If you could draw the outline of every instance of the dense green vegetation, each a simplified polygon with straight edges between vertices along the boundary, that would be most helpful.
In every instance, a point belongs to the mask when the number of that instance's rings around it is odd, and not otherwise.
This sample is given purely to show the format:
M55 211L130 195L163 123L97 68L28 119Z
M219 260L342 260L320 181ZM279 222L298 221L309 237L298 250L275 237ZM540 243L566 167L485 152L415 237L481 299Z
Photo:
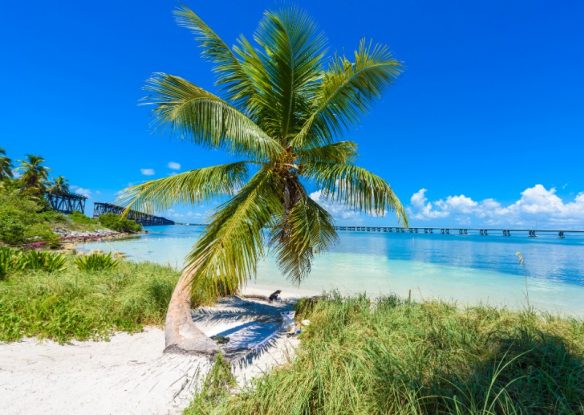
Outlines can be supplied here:
M27 336L45 337L64 342L74 338L80 340L106 337L115 330L134 332L140 330L144 324L162 324L169 299L179 274L171 268L147 263L137 264L121 261L116 266L97 272L80 270L73 256L46 252L42 254L65 259L58 273L51 268L22 266L16 260L0 282L0 341L12 341ZM31 254L12 250L16 257L25 257ZM0 253L0 265L8 250L4 248Z
M44 206L32 197L27 197L17 190L4 190L0 189L0 243L4 243L10 245L19 245L29 243L40 242L45 243L51 246L58 244L59 236L53 230L54 226L59 225L64 225L67 221L64 215L49 211L46 211Z
M134 221L113 213L107 213L97 217L100 224L109 229L114 230L120 232L126 232L133 233L141 231L142 227Z
M49 252L27 251L9 248L0 248L0 341L14 341L26 336L34 336L53 339L60 342L76 339L80 340L106 338L114 331L137 332L145 325L161 325L164 321L166 309L173 289L179 276L179 272L169 267L146 263L138 264L115 258L108 254L94 252L78 256ZM192 299L195 305L212 303L216 298L199 293Z
M5 150L0 147L0 245L17 245L36 244L53 248L58 246L60 238L54 230L58 228L67 230L90 231L106 228L120 232L139 232L142 227L133 221L111 214L102 216L97 220L90 218L79 212L67 215L52 211L44 196L48 193L61 194L70 192L67 179L60 175L51 181L48 173L49 169L43 165L44 158L33 155L28 155L17 168L13 168L12 160L7 156ZM19 172L16 178L13 171Z
M237 414L484 414L584 414L584 322L539 315L531 311L515 312L483 307L461 310L444 303L407 304L393 298L384 298L373 304L364 297L345 299L332 297L321 301L300 304L299 315L312 321L308 329L303 335L297 357L293 362L260 378L252 388L223 401L213 409L195 413ZM213 396L220 396L215 389Z

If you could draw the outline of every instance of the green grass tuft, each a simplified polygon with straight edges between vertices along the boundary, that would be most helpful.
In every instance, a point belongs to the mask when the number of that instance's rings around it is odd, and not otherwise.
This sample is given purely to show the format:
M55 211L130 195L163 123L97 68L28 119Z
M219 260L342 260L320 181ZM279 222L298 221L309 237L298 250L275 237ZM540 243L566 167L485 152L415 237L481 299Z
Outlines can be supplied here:
M80 255L75 258L75 263L79 270L84 271L90 272L94 272L114 269L114 268L118 266L119 262L111 253L91 252L92 253Z
M218 354L211 369L205 378L202 389L185 411L185 415L210 415L219 411L222 404L224 404L230 393L236 385L236 380L231 371L231 365L229 361L225 360L221 354Z
M478 307L461 310L447 304L435 302L406 304L393 297L384 298L372 304L366 297L348 298L333 296L323 300L300 303L299 317L311 319L311 324L303 334L297 357L293 362L258 379L252 387L237 395L225 399L214 413L229 414L559 414L584 414L584 322L539 315L531 311L517 312L485 307Z

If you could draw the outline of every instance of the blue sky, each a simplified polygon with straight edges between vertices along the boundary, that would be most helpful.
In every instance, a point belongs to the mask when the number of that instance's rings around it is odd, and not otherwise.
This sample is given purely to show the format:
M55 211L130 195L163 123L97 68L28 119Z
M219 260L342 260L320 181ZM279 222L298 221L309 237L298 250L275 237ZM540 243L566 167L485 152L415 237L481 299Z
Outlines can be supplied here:
M584 129L584 2L576 1L363 1L296 1L311 15L328 36L331 51L351 53L363 36L389 45L395 56L404 62L406 71L355 129L340 138L350 138L359 142L359 163L387 179L410 210L413 224L472 223L557 224L584 228L584 171L582 164ZM171 11L180 3L171 1L103 1L93 4L63 0L58 2L29 1L4 4L0 16L0 35L3 40L1 73L3 98L0 102L0 143L15 160L30 152L44 156L54 175L65 175L72 184L90 192L93 200L111 201L125 185L173 173L168 162L180 163L180 171L231 160L225 153L200 148L152 130L150 109L138 105L145 79L156 70L181 75L201 86L214 90L210 65L202 61L191 34L175 24ZM191 1L185 3L198 13L231 45L238 33L252 34L265 8L278 8L282 1ZM365 218L331 205L340 222L394 223L394 218ZM194 208L190 221L202 218L211 206ZM189 210L181 208L169 214L183 219Z

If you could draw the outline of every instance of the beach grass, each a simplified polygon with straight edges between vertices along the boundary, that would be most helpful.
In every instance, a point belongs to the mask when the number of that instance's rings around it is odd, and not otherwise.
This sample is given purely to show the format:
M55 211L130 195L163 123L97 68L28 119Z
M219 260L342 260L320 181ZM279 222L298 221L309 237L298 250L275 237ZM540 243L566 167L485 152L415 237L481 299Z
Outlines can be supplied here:
M58 272L40 269L13 270L0 281L0 341L13 341L30 336L52 339L59 342L66 342L73 339L82 340L108 338L114 331L138 332L146 325L162 325L172 291L179 277L179 272L169 267L148 263L132 263L121 259L116 267L95 271L91 269L83 270L76 266L74 255L66 255L64 266ZM214 301L208 297L196 296L194 304Z
M333 295L324 300L299 302L298 317L310 319L311 324L302 335L296 359L289 364L259 378L251 386L215 405L208 413L221 414L528 414L584 414L584 322L539 314L531 310L518 312L486 307L460 308L440 302L408 303L389 296L372 302L365 297L343 298Z

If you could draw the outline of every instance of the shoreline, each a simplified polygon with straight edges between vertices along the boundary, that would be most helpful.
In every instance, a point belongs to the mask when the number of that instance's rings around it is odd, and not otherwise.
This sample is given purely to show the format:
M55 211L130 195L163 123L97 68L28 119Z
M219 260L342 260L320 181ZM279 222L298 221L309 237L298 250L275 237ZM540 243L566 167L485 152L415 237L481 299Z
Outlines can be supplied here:
M137 233L119 232L107 229L102 229L95 231L69 231L63 234L59 233L61 237L59 241L65 251L74 251L77 247L78 244L92 242L113 241L138 238L148 232L143 231Z

